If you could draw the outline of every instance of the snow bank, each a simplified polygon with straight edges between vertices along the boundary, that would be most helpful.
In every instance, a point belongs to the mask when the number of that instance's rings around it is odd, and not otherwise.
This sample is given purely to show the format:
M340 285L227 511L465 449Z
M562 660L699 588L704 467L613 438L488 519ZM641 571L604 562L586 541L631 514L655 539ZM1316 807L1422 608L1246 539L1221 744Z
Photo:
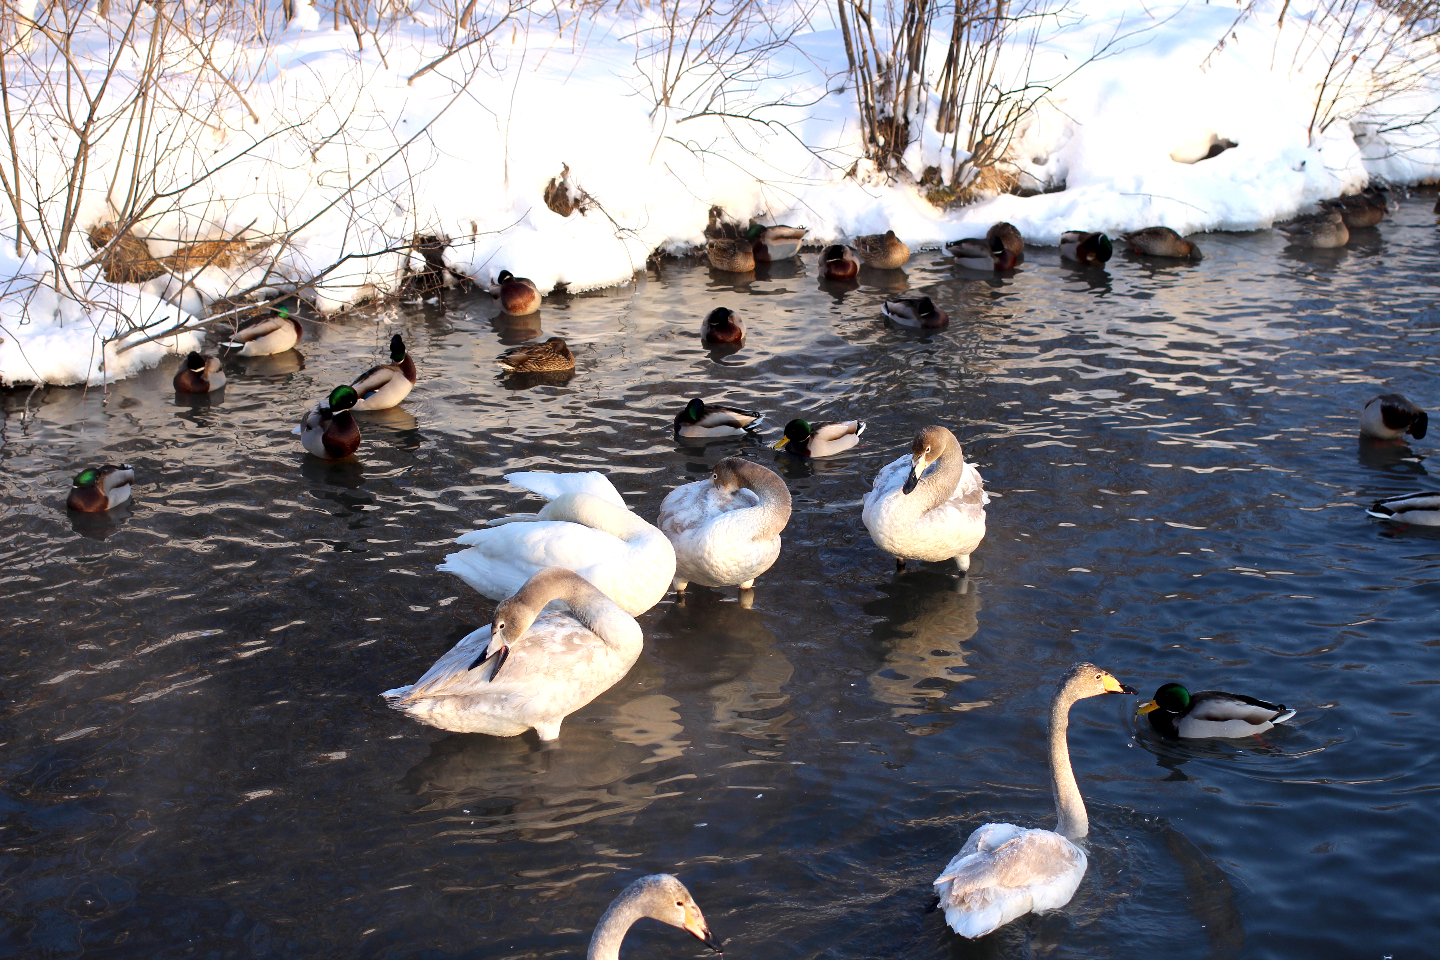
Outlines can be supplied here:
M423 6L385 36L383 60L371 37L361 52L347 24L338 31L311 6L269 45L233 37L210 52L226 72L245 78L243 103L219 90L213 116L161 115L168 148L153 158L156 185L190 184L178 202L157 205L139 229L158 257L196 239L269 238L241 264L165 276L141 288L104 283L81 239L60 260L85 296L55 292L53 264L14 257L15 211L1 210L0 277L11 277L0 304L0 382L98 383L196 345L189 332L123 353L100 343L131 327L177 322L235 288L306 289L327 312L397 289L407 255L397 250L418 232L445 236L449 264L484 283L506 268L548 289L561 282L578 291L626 281L654 249L677 251L702 242L710 208L809 227L814 243L893 228L912 248L933 247L1009 219L1033 242L1053 245L1065 229L1119 231L1162 223L1183 232L1262 229L1322 198L1361 188L1374 174L1402 183L1440 178L1440 139L1433 123L1396 123L1436 112L1440 91L1431 80L1391 94L1356 97L1348 116L1311 135L1311 118L1329 57L1315 2L1290 4L1279 29L1280 3L1259 2L1237 23L1236 8L1201 4L1076 0L1060 19L1039 20L1032 63L1017 41L1001 71L1059 83L1025 126L1014 150L1018 165L1033 180L1064 190L1024 198L1008 195L952 212L933 208L912 183L876 177L864 159L853 94L845 89L845 51L827 4L770 4L771 29L794 34L721 90L687 73L665 107L655 104L667 75L664 51L654 48L660 7L588 8L501 25L489 46L477 44L412 82L408 78L443 52ZM97 146L78 210L82 228L113 218L107 195L133 157L118 125ZM63 139L49 144L50 128L34 127L19 151L48 196L63 197L67 178ZM595 205L563 218L544 205L543 190L564 168ZM927 129L905 158L913 174L950 163L934 129ZM102 71L106 47L99 28L73 55ZM177 85L209 74L188 60L172 66ZM932 71L944 62L945 18L933 32ZM1216 137L1240 146L1194 164ZM15 99L37 89L32 78L12 84ZM1365 29L1388 28L1378 13Z

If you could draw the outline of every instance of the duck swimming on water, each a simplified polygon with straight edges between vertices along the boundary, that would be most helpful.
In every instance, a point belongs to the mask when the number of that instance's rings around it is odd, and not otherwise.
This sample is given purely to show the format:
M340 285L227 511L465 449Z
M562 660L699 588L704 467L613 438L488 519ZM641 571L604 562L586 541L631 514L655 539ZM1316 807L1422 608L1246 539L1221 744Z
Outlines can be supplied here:
M1387 441L1402 440L1406 434L1417 439L1425 438L1428 428L1428 417L1425 411L1401 394L1384 394L1371 399L1363 408L1360 420L1360 435L1376 440Z
M676 438L699 439L708 438L735 437L758 432L759 425L764 418L763 413L717 404L708 404L701 398L691 398L683 410L674 417L674 433Z
M1152 727L1163 736L1169 738L1238 738L1261 734L1294 717L1295 711L1284 706L1242 695L1215 691L1203 691L1191 694L1182 684L1172 682L1160 685L1152 699L1137 708L1137 715L1146 715Z

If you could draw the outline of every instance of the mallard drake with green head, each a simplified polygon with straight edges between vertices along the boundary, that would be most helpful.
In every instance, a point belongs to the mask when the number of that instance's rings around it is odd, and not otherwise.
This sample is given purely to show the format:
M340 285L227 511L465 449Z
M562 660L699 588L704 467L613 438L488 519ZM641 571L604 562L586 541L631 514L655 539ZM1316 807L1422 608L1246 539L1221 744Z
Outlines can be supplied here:
M712 267L717 270L736 273L749 273L755 270L756 259L751 241L747 240L721 239L707 241L706 248L707 256Z
M718 307L710 312L702 322L701 335L704 342L710 344L736 346L743 344L745 333L743 322L733 311L723 307Z
M1423 526L1440 526L1440 492L1426 491L1417 493L1401 495L1380 500L1373 504L1367 511L1368 516L1400 524Z
M807 228L798 228L785 225L766 226L753 222L747 232L747 237L752 243L752 252L756 262L770 262L791 259L798 255L803 240L808 231Z
M1389 213L1389 200L1387 191L1382 185L1367 186L1361 193L1319 201L1324 210L1340 213L1348 229L1376 227Z
M868 266L879 269L894 269L903 266L910 257L910 250L897 236L893 230L887 230L885 234L869 235L856 237L853 245L861 261Z
M224 347L239 350L240 356L265 356L284 352L295 347L303 333L303 329L298 321L286 307L275 307L270 316L256 317L243 321L230 340L220 343Z
M571 370L575 369L575 359L564 339L560 337L552 337L543 342L519 345L506 351L494 361L507 373L533 373Z
M1349 231L1341 214L1334 211L1328 211L1324 213L1297 218L1287 223L1274 225L1276 229L1288 235L1290 245L1298 247L1316 249L1332 249L1345 246L1350 238Z
M763 413L716 404L708 404L699 397L690 400L682 411L676 414L674 421L674 434L676 438L703 439L740 436L757 432L760 424L764 417Z
M360 398L352 408L356 411L368 411L388 409L397 405L407 397L416 382L417 372L413 359L408 356L401 334L394 334L391 340L390 349L391 363L372 367L353 381L351 385Z
M338 460L354 454L361 443L360 430L351 412L360 397L351 385L341 385L333 389L326 401L318 402L291 432L301 437L302 444L307 451L321 459Z
M226 380L221 361L217 358L203 355L197 352L190 352L183 362L173 381L174 388L177 392L191 394L206 394L225 387Z
M135 470L129 464L88 467L74 477L67 499L68 510L86 513L104 512L130 499Z
M1137 714L1147 716L1154 730L1166 738L1239 738L1263 733L1295 716L1295 711L1284 706L1242 695L1215 691L1190 692L1180 683L1165 683L1157 689L1153 698L1137 708Z
M820 269L823 277L832 280L849 280L856 277L861 264L853 249L843 244L832 244L823 250L820 257Z
M928 296L906 296L887 299L882 306L883 315L898 325L913 328L936 329L946 327L949 321L947 313L936 306Z
M501 270L490 291L499 302L504 313L514 316L525 316L535 313L540 309L542 297L534 282L527 278L516 277L508 270Z
M1428 415L1423 409L1399 393L1376 396L1364 406L1360 420L1360 432L1362 436L1384 441L1399 441L1407 434L1417 439L1425 438L1428 428Z
M782 439L775 444L775 448L802 457L815 458L833 456L854 447L867 426L866 421L856 420L812 424L804 419L793 419L786 425Z
M1060 252L1063 259L1084 265L1103 264L1111 258L1113 251L1112 243L1106 234L1096 232L1092 233L1080 231L1067 231L1060 236Z
M1127 242L1134 253L1146 256L1182 259L1201 259L1202 255L1199 246L1185 239L1172 229L1164 226L1154 226L1121 235L1121 239Z

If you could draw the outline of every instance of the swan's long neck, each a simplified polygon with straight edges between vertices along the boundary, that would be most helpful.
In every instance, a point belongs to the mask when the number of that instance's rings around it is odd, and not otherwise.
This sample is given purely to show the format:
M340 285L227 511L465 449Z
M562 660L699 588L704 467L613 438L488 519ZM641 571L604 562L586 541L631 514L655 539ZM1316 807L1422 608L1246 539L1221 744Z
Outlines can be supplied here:
M953 497L965 470L964 456L958 448L947 445L926 475L920 478L915 489L908 496L916 500L918 513L926 513Z
M557 498L546 505L538 514L542 519L571 521L599 530L629 543L659 531L630 510L593 495L585 493L570 493Z
M788 523L792 510L791 498L787 487L776 474L760 466L747 464L737 470L743 486L755 492L760 500L761 521L755 532L755 540L768 540L778 535Z
M573 617L598 637L617 654L624 655L637 651L644 641L641 631L633 619L610 598L579 575L562 568L549 568L534 575L506 604L515 604L524 611L523 629L513 635L516 639L524 635L533 621L551 600L560 600L567 605Z
M628 929L645 914L638 899L623 894L613 902L599 921L589 945L587 960L618 960L620 947Z
M1052 787L1058 818L1057 833L1073 840L1085 837L1088 833L1088 815L1071 766L1067 741L1068 711L1076 699L1063 688L1057 691L1051 703L1049 722L1050 756Z

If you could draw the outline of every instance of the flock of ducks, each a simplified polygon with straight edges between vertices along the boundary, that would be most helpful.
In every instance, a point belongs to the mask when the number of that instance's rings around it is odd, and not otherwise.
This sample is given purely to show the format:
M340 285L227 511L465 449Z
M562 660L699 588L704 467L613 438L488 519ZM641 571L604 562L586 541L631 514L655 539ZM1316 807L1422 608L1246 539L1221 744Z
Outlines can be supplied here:
M464 637L412 684L383 692L387 705L424 724L451 731L513 737L533 729L544 742L557 739L565 719L625 678L643 651L644 633L635 618L659 603L671 589L738 587L746 604L756 580L778 562L793 503L783 478L759 463L735 455L719 461L708 478L677 487L665 497L653 524L633 511L602 473L512 472L507 481L546 500L539 512L502 515L457 539L461 548L438 565L498 604L491 623ZM963 937L980 937L1025 914L1055 909L1069 903L1086 871L1087 812L1069 759L1066 733L1070 708L1082 698L1137 692L1090 663L1078 663L1062 678L1049 705L1050 771L1058 821L1054 831L993 822L976 829L932 883L948 925ZM859 517L875 544L904 569L907 561L955 562L963 575L987 531L985 482L950 429L936 423L919 431L903 454L877 472ZM294 429L306 451L327 461L352 456L362 442L352 411L392 408L408 397L418 373L398 333L390 343L391 363L372 367L313 406ZM1256 735L1292 718L1295 710L1252 697L1167 683L1136 709L1163 738L1235 738ZM616 958L626 931L642 916L680 927L720 951L688 889L674 876L654 874L633 882L612 903L593 934L589 958ZM707 440L758 435L766 416L695 397L673 416L674 438ZM707 252L716 269L753 269L755 262L797 256L804 229L753 226L742 239L710 241ZM906 262L910 251L892 231L823 249L820 272L828 279L852 279L863 265L889 270ZM854 448L867 428L865 421L815 422L789 420L775 449L801 457L830 457ZM1426 435L1426 411L1396 393L1366 403L1360 418L1360 433L1372 443L1395 444ZM88 467L75 477L66 506L79 513L105 511L129 499L136 474L128 464ZM1024 261L1024 240L1012 225L1000 223L981 238L956 241L946 248L967 269L1009 270ZM223 346L250 357L288 350L298 341L301 326L287 311L243 324ZM1367 512L1388 521L1440 526L1440 491L1383 499ZM499 362L506 371L573 368L573 357L560 337L503 354ZM1142 255L1195 259L1200 248L1166 228L1154 226L1120 238ZM220 360L191 352L173 379L177 393L205 394L225 385ZM924 296L887 300L885 315L908 326L943 327L946 315ZM491 291L506 311L521 315L539 308L536 285L505 270ZM1344 198L1321 215L1330 226L1307 228L1312 242L1350 219L1371 217L1383 194ZM1073 232L1062 237L1061 256L1080 263L1102 262L1111 256L1111 241L1104 234ZM743 322L727 308L717 308L705 318L701 337L716 344L744 341Z

